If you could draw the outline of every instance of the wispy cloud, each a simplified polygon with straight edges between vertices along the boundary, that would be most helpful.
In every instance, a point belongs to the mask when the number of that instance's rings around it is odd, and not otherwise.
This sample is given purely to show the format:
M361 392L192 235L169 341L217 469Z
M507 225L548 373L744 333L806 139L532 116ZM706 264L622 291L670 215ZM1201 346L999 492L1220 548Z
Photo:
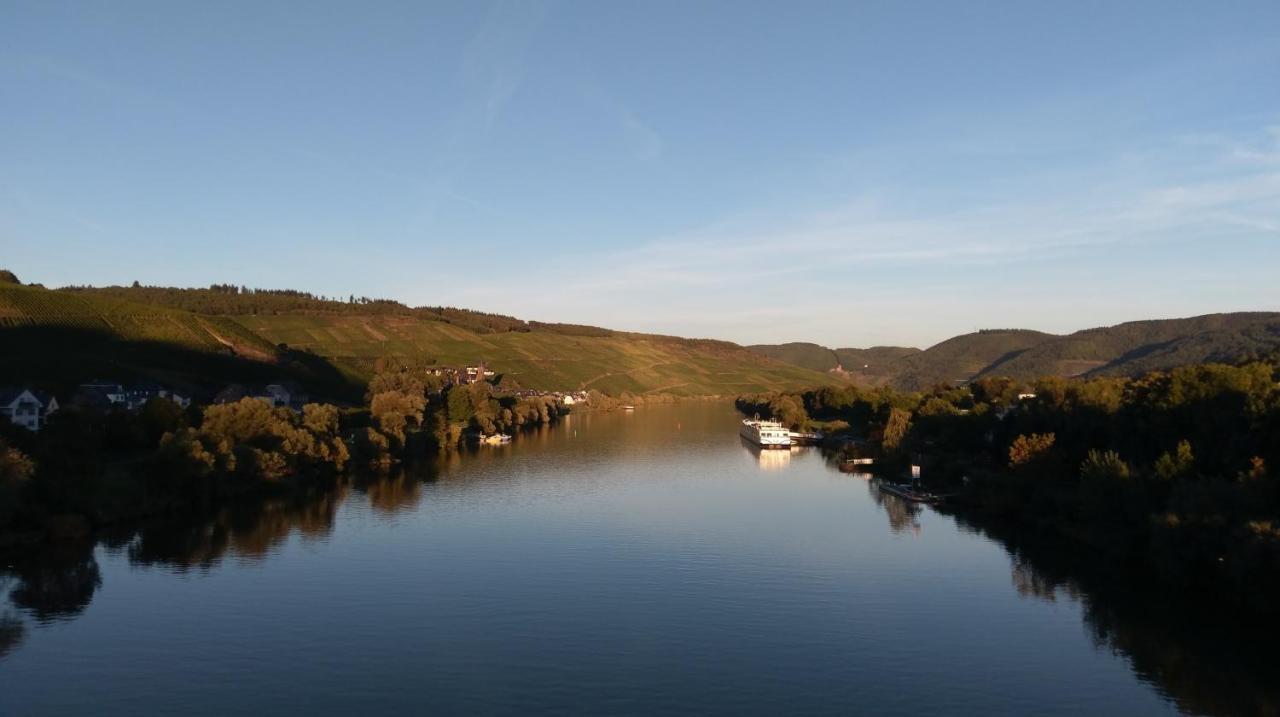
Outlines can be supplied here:
M660 135L651 127L640 119L636 114L625 108L620 109L621 124L624 136L634 155L639 159L647 161L656 159L663 153L664 143Z
M485 126L491 126L519 88L526 71L526 58L529 47L544 16L545 8L541 2L500 0L492 6L481 26L465 49L461 66L461 77L478 103Z
M946 278L961 273L1008 282L1007 292L1035 292L1033 281L1019 288L1020 267L1050 261L1093 261L1103 267L1118 250L1142 246L1158 257L1159 247L1275 235L1280 214L1280 168L1259 158L1277 150L1271 130L1189 149L1179 139L1122 160L1130 170L1137 160L1141 171L1118 172L1113 165L1094 166L1053 197L1031 196L926 217L897 208L882 195L871 201L857 196L838 206L798 215L750 212L623 250L579 260L561 258L557 292L533 299L525 311L643 329L721 327L734 338L751 340L751 325L821 325L808 317L816 303L829 322L831 302L849 291L867 305L886 306L884 301L866 299L868 286L883 297L896 283L914 286L910 294L922 315L964 321L959 305L973 312L973 300L955 301L966 292L965 283ZM467 300L494 307L497 288L474 284L463 290ZM774 307L762 314L751 307L761 304ZM951 296L955 306L939 306Z

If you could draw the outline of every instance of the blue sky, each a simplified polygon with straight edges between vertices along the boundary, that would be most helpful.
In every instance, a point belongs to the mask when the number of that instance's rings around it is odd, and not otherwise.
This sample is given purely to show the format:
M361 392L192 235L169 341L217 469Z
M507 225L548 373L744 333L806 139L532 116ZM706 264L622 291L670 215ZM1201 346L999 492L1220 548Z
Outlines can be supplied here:
M1016 326L1060 332L1134 319L1280 307L1280 2L713 3L689 2L536 3L0 2L0 265L45 285L129 283L200 286L216 282L395 298L411 304L453 305L531 318L751 342L810 340L835 346L926 345L975 328Z

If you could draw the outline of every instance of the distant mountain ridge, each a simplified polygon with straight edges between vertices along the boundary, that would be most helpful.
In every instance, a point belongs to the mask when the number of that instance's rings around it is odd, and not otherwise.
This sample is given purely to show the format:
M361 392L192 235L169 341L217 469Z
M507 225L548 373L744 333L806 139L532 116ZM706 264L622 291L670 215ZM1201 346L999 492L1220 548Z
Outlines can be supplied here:
M760 354L817 370L843 370L856 382L873 385L887 384L905 390L919 390L935 384L958 384L983 376L1003 375L1028 381L1043 376L1135 375L1182 365L1214 361L1229 362L1265 355L1280 349L1280 312L1239 312L1172 319L1137 321L1057 335L1022 329L986 330L954 337L924 350L881 347L870 349L831 349L812 343L748 346Z

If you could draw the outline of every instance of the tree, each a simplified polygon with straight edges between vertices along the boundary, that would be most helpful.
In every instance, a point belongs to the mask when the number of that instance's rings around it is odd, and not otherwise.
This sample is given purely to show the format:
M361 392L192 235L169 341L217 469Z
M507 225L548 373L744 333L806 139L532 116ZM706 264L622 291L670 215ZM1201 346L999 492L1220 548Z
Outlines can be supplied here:
M890 409L889 415L884 427L882 443L886 450L895 451L899 448L906 437L911 425L911 412L895 407Z
M405 432L407 428L421 426L423 419L423 412L426 406L425 395L392 390L376 394L372 399L370 406L370 413L382 431L388 435L395 437L402 445L405 440Z
M0 437L0 526L7 524L19 510L22 490L35 472L35 464L26 455L16 448L9 445L4 439Z
M986 403L997 406L1009 405L1015 401L1019 392L1019 385L1013 378L1002 376L981 377L970 385L975 401Z
M138 414L138 420L144 435L148 448L156 446L164 435L178 430L186 425L184 410L176 403L168 398L153 396L143 405Z
M1104 451L1090 450L1087 456L1081 465L1080 472L1081 477L1086 481L1100 482L1110 480L1127 480L1131 474L1129 466L1115 451L1109 450Z
M1194 467L1194 458L1190 443L1182 439L1177 445L1174 453L1165 452L1157 460L1154 466L1154 472L1157 478L1164 480L1172 480L1184 478L1190 475Z
M769 405L769 411L774 419L793 429L802 429L808 425L809 418L801 400L792 395L783 394L774 398Z
M1013 441L1008 451L1010 468L1016 469L1026 467L1043 461L1048 455L1056 440L1056 435L1052 433L1020 435Z

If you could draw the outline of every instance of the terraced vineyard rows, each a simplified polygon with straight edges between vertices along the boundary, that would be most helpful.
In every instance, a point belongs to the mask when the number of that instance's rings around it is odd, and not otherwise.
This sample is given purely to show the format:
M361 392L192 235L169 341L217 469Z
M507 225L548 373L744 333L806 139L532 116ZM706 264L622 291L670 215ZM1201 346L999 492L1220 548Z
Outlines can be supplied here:
M807 387L834 380L825 374L763 358L731 343L618 333L603 329L536 324L454 310L356 313L348 306L328 313L201 315L163 304L182 290L139 292L126 289L58 291L8 284L0 285L0 328L20 349L0 358L0 384L46 375L67 383L99 376L139 375L212 387L220 383L271 380L292 376L304 381L327 382L339 393L357 396L381 361L457 366L482 362L532 389L594 388L609 393L667 391L691 395L724 394ZM135 295L148 303L128 300Z

